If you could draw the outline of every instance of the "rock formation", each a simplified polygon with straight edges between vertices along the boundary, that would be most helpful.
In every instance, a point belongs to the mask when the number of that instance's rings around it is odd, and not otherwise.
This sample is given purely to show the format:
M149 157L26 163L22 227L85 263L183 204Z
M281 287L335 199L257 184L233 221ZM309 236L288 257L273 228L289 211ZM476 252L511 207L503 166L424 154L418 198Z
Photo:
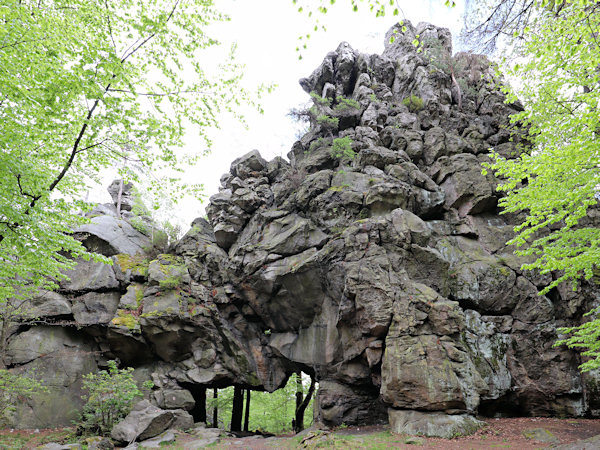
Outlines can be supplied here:
M598 414L595 377L578 373L579 355L562 347L554 348L557 327L578 323L597 296L596 286L584 284L574 293L567 286L554 289L546 296L537 295L552 277L520 270L523 260L505 245L518 218L498 214L496 180L481 170L490 148L510 158L528 144L520 132L510 128L508 117L522 106L505 104L499 81L485 57L464 53L452 55L450 32L430 24L406 25L405 34L397 26L388 32L383 55L361 55L344 42L299 84L315 98L310 131L292 146L288 162L280 157L268 162L255 150L234 161L207 208L208 220L199 219L169 253L147 258L149 238L113 213L114 205L98 207L92 222L77 232L87 247L113 258L114 266L82 261L58 291L32 301L47 324L16 328L7 348L11 366L35 372L53 386L49 394L19 409L19 426L50 426L68 421L68 415L39 415L44 409L67 412L78 406L80 376L114 358L155 382L154 404L170 410L192 410L197 389L233 385L270 392L282 386L297 369L314 375L319 383L316 416L327 425L391 422L394 430L439 435L467 432L478 426L474 415L570 415ZM62 320L72 320L75 326L59 326ZM412 44L418 34L421 52Z

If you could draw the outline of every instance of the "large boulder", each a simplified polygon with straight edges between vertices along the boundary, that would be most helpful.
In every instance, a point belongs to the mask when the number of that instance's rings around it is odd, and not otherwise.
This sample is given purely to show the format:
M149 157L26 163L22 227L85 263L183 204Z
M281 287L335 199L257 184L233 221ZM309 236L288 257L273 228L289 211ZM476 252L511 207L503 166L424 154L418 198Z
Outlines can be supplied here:
M126 443L130 443L138 440L142 441L157 436L169 428L175 419L174 414L170 411L164 410L152 404L147 400L143 400L134 405L130 413L121 421L114 426L111 432L111 438L118 442Z
M89 223L83 225L76 229L76 235L88 249L102 254L106 256L112 256L118 254L136 255L140 253L142 254L152 247L152 243L150 238L136 229L127 221L111 215L99 215L91 218Z

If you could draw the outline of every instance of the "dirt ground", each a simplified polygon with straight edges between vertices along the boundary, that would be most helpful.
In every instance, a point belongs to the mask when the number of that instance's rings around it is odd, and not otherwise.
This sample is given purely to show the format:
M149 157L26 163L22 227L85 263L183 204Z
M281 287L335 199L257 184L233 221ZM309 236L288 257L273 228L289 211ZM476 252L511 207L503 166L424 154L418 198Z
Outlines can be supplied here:
M513 418L504 418L502 419L485 419L487 425L471 436L449 439L412 437L388 432L388 426L352 427L334 430L324 437L305 440L307 448L369 448L373 449L396 448L442 449L453 450L488 449L502 449L531 450L572 443L600 435L600 419ZM245 438L241 439L229 438L221 440L215 448L242 449L299 448L304 445L296 438L289 437L285 438ZM537 429L547 430L550 434L544 433L544 437L555 442L543 442L525 437L524 432ZM600 449L600 440L596 445L584 443L570 448L581 450Z
M304 448L371 449L404 448L459 450L482 449L506 449L527 450L549 448L572 443L600 435L600 419L513 418L485 419L487 425L472 436L448 439L414 437L390 432L387 426L348 427L324 432L305 432L303 436L278 436L266 438L256 436L243 438L226 437L209 447L217 449L287 449ZM73 430L68 428L56 430L0 430L0 449L18 449L35 448L50 442L75 442L77 438L73 434ZM181 433L173 444L161 445L161 449L187 449L186 443L198 438ZM595 443L580 443L567 447L571 450L587 450L600 449L600 439ZM526 438L524 432L543 429L540 440ZM554 442L543 442L549 440Z

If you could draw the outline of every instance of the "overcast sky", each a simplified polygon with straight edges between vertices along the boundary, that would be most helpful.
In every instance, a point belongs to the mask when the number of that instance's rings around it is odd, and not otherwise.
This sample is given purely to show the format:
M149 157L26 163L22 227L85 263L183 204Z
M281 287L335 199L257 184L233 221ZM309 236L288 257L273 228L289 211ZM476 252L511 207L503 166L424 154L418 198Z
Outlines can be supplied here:
M347 41L353 48L366 53L382 53L385 32L403 16L414 24L424 21L449 28L456 37L461 28L462 1L457 2L455 9L446 7L443 0L398 0L402 15L377 18L364 7L357 12L352 12L350 0L339 0L321 20L327 27L327 32L312 32L307 49L302 52L303 57L300 61L296 51L299 36L312 31L314 21L299 13L291 0L216 0L218 7L232 18L229 22L213 26L213 33L223 44L223 54L228 53L231 43L237 42L237 61L245 66L244 86L252 91L261 83L274 83L278 86L273 93L263 97L261 104L264 109L264 115L246 110L247 130L236 120L224 116L219 130L212 130L210 137L213 141L211 153L202 159L197 166L189 169L186 174L189 181L199 182L204 185L205 198L203 203L196 199L190 199L180 202L169 215L185 228L194 218L204 215L204 208L210 196L217 192L221 175L229 170L231 162L236 158L254 149L258 149L264 158L269 160L276 156L286 156L295 140L299 127L286 116L289 110L308 101L309 97L298 84L298 80L309 75L320 64L327 53L336 49L340 42ZM190 133L185 149L192 151L202 151L205 147ZM215 61L206 60L206 67L215 67ZM109 201L107 197L90 199L99 201ZM305 4L314 0L304 0Z

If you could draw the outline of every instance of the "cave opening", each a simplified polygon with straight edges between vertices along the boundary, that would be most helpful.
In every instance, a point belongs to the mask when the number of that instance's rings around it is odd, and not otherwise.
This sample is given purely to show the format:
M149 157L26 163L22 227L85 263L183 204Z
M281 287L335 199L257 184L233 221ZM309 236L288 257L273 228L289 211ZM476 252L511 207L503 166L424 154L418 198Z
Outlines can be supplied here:
M229 430L237 434L278 434L292 432L298 432L312 425L313 417L313 400L317 387L315 377L300 371L291 374L284 386L270 393L265 391L252 389L245 385L214 386L189 383L182 383L182 387L186 389L191 393L195 403L194 407L189 411L195 422L203 422L211 427Z

